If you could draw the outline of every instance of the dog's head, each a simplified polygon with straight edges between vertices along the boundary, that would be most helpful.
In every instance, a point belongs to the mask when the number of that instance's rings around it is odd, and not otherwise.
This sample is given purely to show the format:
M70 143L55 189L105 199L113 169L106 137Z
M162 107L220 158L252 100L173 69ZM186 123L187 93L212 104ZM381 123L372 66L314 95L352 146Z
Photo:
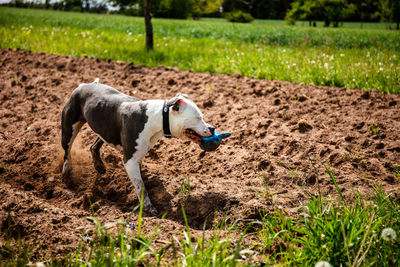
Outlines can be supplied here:
M194 142L198 144L201 142L201 137L208 137L212 135L212 130L215 128L208 124L204 120L203 115L195 103L189 99L187 95L183 94L178 94L177 96L169 100L168 100L167 104L171 106L170 117L169 116L170 128L172 136L183 139L183 138L187 138Z

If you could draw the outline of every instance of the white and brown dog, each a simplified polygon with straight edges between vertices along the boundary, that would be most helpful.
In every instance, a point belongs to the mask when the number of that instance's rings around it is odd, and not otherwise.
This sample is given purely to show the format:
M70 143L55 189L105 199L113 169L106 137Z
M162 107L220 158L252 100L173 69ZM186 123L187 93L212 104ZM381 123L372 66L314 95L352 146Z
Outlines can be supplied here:
M99 136L90 148L95 168L99 173L105 173L105 167L100 157L99 151L104 142L116 146L121 146L123 150L123 158L124 166L140 200L143 190L143 207L151 215L156 215L157 211L153 206L146 191L141 177L139 163L145 155L163 135L167 137L187 138L196 143L201 143L201 137L207 137L212 135L213 127L204 121L203 115L197 106L186 95L180 94L169 100L141 100L124 94L109 86L99 83L97 78L93 83L80 85L73 91L71 96L63 108L61 121L62 135L62 146L65 151L62 176L67 179L71 174L71 148L74 140L82 126L87 122L90 127Z

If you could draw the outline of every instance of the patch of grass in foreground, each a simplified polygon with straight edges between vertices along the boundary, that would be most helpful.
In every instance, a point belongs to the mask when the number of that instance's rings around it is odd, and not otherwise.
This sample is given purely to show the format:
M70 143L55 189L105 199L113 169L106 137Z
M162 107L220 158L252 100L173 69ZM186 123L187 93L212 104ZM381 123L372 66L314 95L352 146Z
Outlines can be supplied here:
M154 19L155 39L155 51L148 53L144 50L144 26L141 18L73 13L64 13L52 11L0 8L0 48L20 48L25 50L38 51L63 55L96 57L131 62L151 67L161 65L178 67L183 70L219 73L238 73L251 77L281 80L351 88L377 89L389 93L400 93L400 33L395 31L346 29L311 29L302 27L266 26L261 23L246 25L222 22L166 20Z
M135 266L139 265L150 266L168 265L179 266L249 266L261 263L265 264L313 266L320 261L327 261L333 266L398 266L400 262L400 243L396 233L400 234L400 206L398 202L378 188L374 187L375 191L370 197L362 196L359 192L354 192L354 200L350 203L341 198L337 201L324 199L320 196L312 197L309 203L299 209L299 215L295 218L289 218L284 211L278 209L263 216L261 221L256 221L243 225L240 219L230 223L225 219L214 227L210 238L206 238L204 232L201 237L194 238L187 223L184 207L182 207L186 228L168 240L157 239L158 227L149 237L141 234L142 209L140 208L136 232L127 233L129 226L126 222L118 222L103 224L94 218L90 218L96 225L85 234L78 251L62 259L51 259L48 263L53 266L69 265L76 266ZM30 254L25 250L17 250L9 241L6 246L0 247L0 260L10 266L14 264L27 264ZM326 169L335 184L335 178L329 168ZM336 187L340 196L340 189Z

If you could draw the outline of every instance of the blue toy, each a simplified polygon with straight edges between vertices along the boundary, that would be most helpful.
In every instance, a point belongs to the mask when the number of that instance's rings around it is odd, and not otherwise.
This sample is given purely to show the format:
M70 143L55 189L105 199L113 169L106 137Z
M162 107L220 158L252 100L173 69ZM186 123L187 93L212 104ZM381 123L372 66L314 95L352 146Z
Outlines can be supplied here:
M212 151L216 150L219 146L221 142L221 140L230 136L232 134L228 133L219 133L214 130L213 131L212 133L213 135L209 137L202 137L202 140L199 146L204 150L207 151Z

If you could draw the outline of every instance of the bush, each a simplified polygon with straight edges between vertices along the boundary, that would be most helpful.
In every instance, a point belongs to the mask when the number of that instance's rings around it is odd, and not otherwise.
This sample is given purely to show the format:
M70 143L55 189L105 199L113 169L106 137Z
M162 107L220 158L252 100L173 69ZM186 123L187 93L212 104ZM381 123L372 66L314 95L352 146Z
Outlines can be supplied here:
M232 12L226 13L225 18L231 22L235 22L248 23L254 20L254 19L251 15L251 14L240 11L234 11Z

